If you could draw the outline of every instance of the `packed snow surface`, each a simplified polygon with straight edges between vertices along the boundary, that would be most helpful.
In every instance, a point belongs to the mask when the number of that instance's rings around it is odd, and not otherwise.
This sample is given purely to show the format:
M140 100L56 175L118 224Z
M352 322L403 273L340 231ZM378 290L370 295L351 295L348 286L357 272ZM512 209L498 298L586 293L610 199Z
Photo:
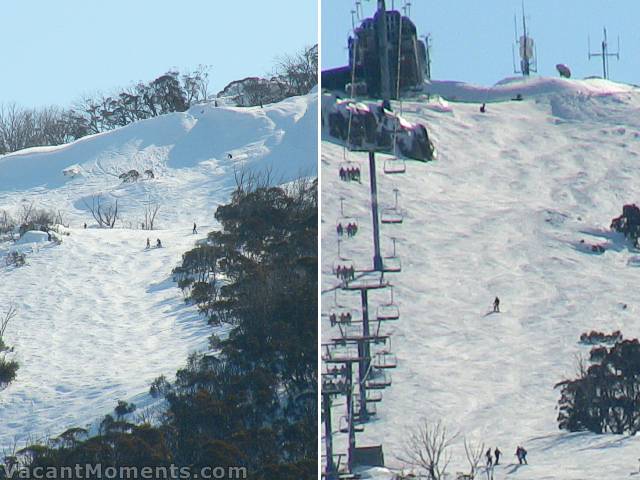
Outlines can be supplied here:
M184 253L216 226L213 216L217 206L228 201L235 185L235 171L270 171L274 183L317 174L317 93L258 108L217 108L209 104L194 106L188 111L139 122L120 129L88 137L64 146L35 148L0 157L0 210L6 209L16 216L30 205L62 213L68 235L61 235L62 243L48 242L45 232L29 232L18 244L0 240L0 316L13 301L19 313L5 333L6 343L14 347L20 367L16 381L0 392L0 452L30 440L59 435L68 427L85 426L113 411L118 398L144 406L152 403L146 394L153 379L164 373L170 381L192 351L206 349L211 329L193 307L186 304L170 273ZM118 202L120 217L115 229L99 229L88 208L99 195L105 204ZM139 229L147 205L160 204L153 231ZM19 268L5 266L4 256L15 249L27 253L27 265ZM141 175L137 182L123 183L117 176L135 168ZM198 226L198 234L191 233L194 221ZM155 179L142 173L152 169ZM154 248L158 237L164 248ZM152 248L144 248L149 237Z
M378 192L382 208L393 204L393 189L398 187L400 204L405 214L402 225L382 225L382 256L392 254L391 236L396 238L403 272L385 275L393 285L401 320L387 323L382 330L392 333L391 350L398 356L398 367L391 371L393 382L377 405L378 414L356 438L359 446L383 444L387 467L400 471L405 441L420 420L442 421L452 433L460 433L453 445L449 479L468 470L462 439L482 442L503 452L502 464L495 469L494 478L547 479L626 478L638 469L640 439L628 436L569 433L557 429L557 382L576 375L576 355L588 355L590 347L579 343L580 333L594 329L608 333L620 329L626 338L640 337L639 253L609 229L610 220L620 214L624 203L640 202L640 90L602 80L582 81L537 78L528 81L510 80L490 89L442 81L465 104L449 100L446 110L418 100L392 104L409 120L425 123L440 155L433 163L408 162L405 175L384 175L384 155L377 155ZM340 218L340 198L344 198L344 217L358 218L358 235L340 243L340 255L353 261L355 268L371 268L373 251L367 154L346 152L325 136L322 143L322 341L339 336L326 317L335 302L359 309L359 294L334 290L338 282L331 270L338 254L336 223ZM340 181L337 171L343 161L357 162L362 170L362 183ZM511 89L503 98L522 92L523 100L491 103L483 115L478 109L498 88ZM388 290L369 293L371 312L390 299ZM519 444L528 450L529 466L518 466L514 453ZM344 401L334 404L334 428L345 413ZM336 433L336 452L346 452L346 434ZM390 479L384 468L369 470L369 478ZM500 296L502 313L491 313L494 296ZM590 245L604 245L604 254L591 253Z

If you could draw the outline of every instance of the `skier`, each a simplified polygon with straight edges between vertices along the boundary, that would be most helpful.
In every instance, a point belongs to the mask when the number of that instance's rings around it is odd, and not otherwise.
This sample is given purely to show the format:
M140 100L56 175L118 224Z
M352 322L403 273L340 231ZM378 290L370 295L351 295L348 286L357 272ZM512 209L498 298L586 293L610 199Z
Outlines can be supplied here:
M197 234L197 226L195 222L194 221L193 228L193 234Z
M527 453L526 449L524 447L520 447L521 451L521 455L522 461L523 463L528 465L527 458L526 460Z
M157 241L156 248L162 248L161 240L158 237Z
M502 452L496 447L494 452L495 460L495 465L498 465L500 456Z
M147 238L146 243L146 249L149 249L150 247L150 240L151 239Z
M487 467L491 467L493 463L492 454L490 447L486 452L486 459Z
M495 297L495 299L493 303L493 312L495 312L499 313L500 311L499 307L500 301L498 297Z
M486 105L487 104L483 103L480 108L480 111L481 113L485 113L486 109Z
M84 224L84 229L88 228L87 227L86 221Z

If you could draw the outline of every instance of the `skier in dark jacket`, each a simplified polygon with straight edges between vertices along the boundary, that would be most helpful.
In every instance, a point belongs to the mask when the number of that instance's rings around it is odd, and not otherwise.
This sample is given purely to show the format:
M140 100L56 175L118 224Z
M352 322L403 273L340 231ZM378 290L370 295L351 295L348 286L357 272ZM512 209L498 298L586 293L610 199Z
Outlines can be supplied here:
M491 467L493 463L492 454L490 447L486 452L485 457L486 455L486 461L487 467Z
M493 312L495 312L499 313L500 311L499 307L500 301L498 297L496 297L493 303Z
M151 239L147 238L146 243L146 248L149 249L150 247L150 240Z
M498 465L499 463L499 459L502 452L496 447L494 452L495 460L495 465Z
M197 226L195 222L194 221L193 228L193 234L197 234Z

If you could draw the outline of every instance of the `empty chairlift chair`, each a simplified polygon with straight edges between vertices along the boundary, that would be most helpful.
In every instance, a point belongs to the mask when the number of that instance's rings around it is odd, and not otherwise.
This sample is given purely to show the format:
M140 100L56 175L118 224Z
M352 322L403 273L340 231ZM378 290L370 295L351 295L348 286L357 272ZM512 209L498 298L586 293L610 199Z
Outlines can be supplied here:
M378 322L385 321L391 321L400 319L400 314L398 305L394 303L393 288L391 285L390 288L391 294L389 303L380 304L377 308L376 319Z
M386 159L384 163L383 170L385 174L401 174L406 172L406 163L404 159L394 156L393 157Z
M347 416L342 416L339 421L339 431L342 433L348 433L349 431L349 420ZM364 430L364 426L355 424L355 421L352 427L354 432L363 432Z
M399 224L403 222L404 216L399 204L399 190L396 188L394 188L394 205L390 207L383 208L381 212L381 223L386 224Z
M402 266L401 261L396 252L396 238L392 236L393 246L393 252L391 255L383 257L383 272L388 273L386 272L395 273L402 271Z

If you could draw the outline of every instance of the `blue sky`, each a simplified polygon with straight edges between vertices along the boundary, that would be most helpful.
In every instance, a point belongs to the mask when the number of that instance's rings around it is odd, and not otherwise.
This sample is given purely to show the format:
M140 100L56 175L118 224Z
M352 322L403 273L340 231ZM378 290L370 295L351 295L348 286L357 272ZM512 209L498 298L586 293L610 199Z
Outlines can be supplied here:
M591 51L599 50L603 26L607 27L610 50L617 50L617 37L620 36L620 60L610 59L610 79L640 84L640 70L637 58L640 54L640 30L637 23L640 18L640 0L620 0L613 2L598 0L526 0L527 25L537 45L539 75L557 76L555 64L567 63L576 78L602 74L602 64L599 58L587 59L587 35L591 37ZM514 13L521 19L521 0L412 0L411 18L416 23L419 35L432 34L432 79L457 80L489 85L513 74L512 47L514 40ZM322 64L324 68L347 64L346 42L351 26L351 11L354 7L354 0L322 0ZM375 8L376 0L362 0L365 16L370 16ZM403 5L403 0L395 0L396 9ZM387 8L391 8L391 0L387 0Z
M262 75L271 70L276 57L317 43L317 0L237 0L233 1L215 0L6 0L2 2L0 34L2 49L2 74L0 78L0 103L14 101L26 108L52 104L66 106L83 95L103 91L107 93L140 80L148 81L175 67L181 70L194 69L200 64L210 65L211 91L217 92L230 81L252 75Z

